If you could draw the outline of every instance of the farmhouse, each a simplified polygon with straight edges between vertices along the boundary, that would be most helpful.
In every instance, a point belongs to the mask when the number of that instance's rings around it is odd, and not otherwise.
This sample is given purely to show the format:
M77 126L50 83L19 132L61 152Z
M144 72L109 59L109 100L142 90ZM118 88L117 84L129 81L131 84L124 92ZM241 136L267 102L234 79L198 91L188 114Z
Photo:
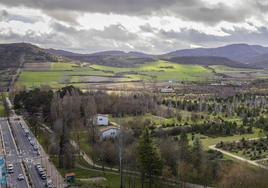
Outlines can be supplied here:
M115 138L119 135L120 131L120 129L116 127L112 126L107 126L109 127L104 127L99 129L99 135L101 140L109 138Z
M108 115L101 114L97 114L96 119L96 125L101 126L108 126L109 124L109 120Z

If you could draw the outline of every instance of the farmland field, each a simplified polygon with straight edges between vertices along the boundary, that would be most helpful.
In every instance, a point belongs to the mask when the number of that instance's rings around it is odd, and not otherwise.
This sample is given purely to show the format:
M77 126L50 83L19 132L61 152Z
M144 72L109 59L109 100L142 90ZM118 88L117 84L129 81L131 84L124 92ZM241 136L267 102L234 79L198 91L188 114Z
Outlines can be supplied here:
M36 64L26 65L18 80L17 84L25 86L30 88L35 87L42 85L49 85L54 88L57 88L69 84L80 86L81 83L104 82L125 82L134 81L149 80L166 81L170 80L181 81L203 81L210 80L214 78L214 76L211 70L201 66L197 65L181 65L173 63L162 61L158 61L150 63L131 68L122 68L105 66L85 64L65 63L49 63L40 65L40 67Z
M228 77L232 78L249 79L257 79L255 78L261 79L268 78L268 71L265 69L255 69L237 68L233 68L221 65L214 65L209 67L212 68L217 73L223 74Z

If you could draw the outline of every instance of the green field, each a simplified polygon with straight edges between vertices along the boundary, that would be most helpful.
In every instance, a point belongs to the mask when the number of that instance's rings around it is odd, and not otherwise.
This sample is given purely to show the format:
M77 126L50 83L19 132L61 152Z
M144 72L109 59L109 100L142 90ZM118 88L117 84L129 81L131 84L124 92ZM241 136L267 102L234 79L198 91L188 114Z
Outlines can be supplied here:
M86 86L87 83L91 82L102 83L100 82L114 81L116 84L119 80L121 82L136 81L147 80L166 81L170 80L181 81L203 81L210 80L214 78L214 76L211 70L201 66L197 65L182 65L168 62L164 61L157 61L146 64L140 65L136 67L126 68L111 67L107 66L83 64L65 63L53 63L49 64L48 68L44 70L41 70L36 66L30 70L23 70L17 82L18 85L25 86L29 88L38 87L41 85L48 85L54 88L63 87L61 86L72 84L81 87Z
M205 150L209 149L209 146L214 145L221 142L221 141L226 142L238 141L239 140L243 138L248 139L253 138L257 138L259 137L259 133L260 129L254 128L253 131L255 131L251 134L236 135L232 136L216 137L210 137L202 135L200 135L201 140ZM190 134L189 137L190 139Z
M82 159L81 158L76 160L77 166L76 168L67 170L61 169L60 170L61 174L64 176L65 173L74 172L76 175L76 184L86 187L88 186L91 187L103 187L116 188L120 187L120 177L118 173L119 172L113 172L105 171L94 169L90 166ZM131 177L125 174L123 178L123 183L125 188L130 188L129 183L134 183L135 181L135 187L137 188L141 188L141 182L139 177ZM163 185L161 182L157 182L154 186L156 188L173 188L174 186ZM107 179L96 183L94 183L89 179L91 178L95 178L98 177L102 177ZM144 188L148 188L149 187L147 183L145 183ZM56 160L52 160L57 164Z
M147 76L149 80L150 79L154 79L154 78L159 81L175 80L178 81L204 81L208 79L212 79L213 77L212 71L204 67L197 65L185 65L173 63L165 61L155 61L157 62L153 62L138 66L139 67L131 68L125 68L109 67L97 65L93 65L92 67L100 70L108 70L112 71L116 73L123 73L121 74L128 73L126 74L135 78L141 79ZM134 74L129 74L129 72L136 72L144 75Z

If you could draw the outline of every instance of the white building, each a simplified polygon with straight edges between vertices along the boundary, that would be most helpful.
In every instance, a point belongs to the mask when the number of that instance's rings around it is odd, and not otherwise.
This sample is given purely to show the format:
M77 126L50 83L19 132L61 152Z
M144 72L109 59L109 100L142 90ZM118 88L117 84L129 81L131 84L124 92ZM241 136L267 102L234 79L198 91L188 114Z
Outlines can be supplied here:
M175 91L173 88L169 87L167 88L161 88L160 91L162 93L174 93Z
M96 118L96 124L99 126L108 126L109 124L109 120L108 115L98 114Z
M107 126L109 127L100 128L99 133L100 138L101 140L109 138L115 138L119 135L120 131L120 129L116 127L112 126Z

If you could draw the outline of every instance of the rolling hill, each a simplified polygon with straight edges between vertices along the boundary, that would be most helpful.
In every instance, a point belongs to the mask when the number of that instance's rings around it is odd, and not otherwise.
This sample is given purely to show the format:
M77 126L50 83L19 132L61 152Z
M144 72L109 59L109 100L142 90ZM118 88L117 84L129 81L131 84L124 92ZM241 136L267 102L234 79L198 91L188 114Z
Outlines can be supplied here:
M236 61L247 64L250 64L251 60L252 59L258 56L268 53L268 47L259 46L259 45L238 44L231 44L233 45L222 46L224 47L210 48L203 48L187 49L174 51L160 56L162 58L164 58L169 59L174 57L189 56L211 56L224 57L234 61Z
M61 55L74 60L92 63L109 66L120 67L133 67L139 64L142 64L151 62L155 60L155 56L146 54L141 52L129 52L127 53L123 51L106 51L89 54L83 54L68 52L69 51L57 50L50 49L46 51L53 54Z
M139 64L143 64L157 60L164 60L173 62L181 64L194 64L206 66L209 65L223 65L232 67L251 68L268 68L268 60L267 56L268 52L268 48L257 45L239 44L233 44L225 46L216 48L204 48L186 49L174 51L166 54L158 55L152 55L140 52L130 51L132 52L116 51L106 51L89 54L82 54L69 52L67 51L50 49L46 51L53 54L65 56L69 58L74 60L93 63L103 65L118 67L133 67Z
M34 45L26 43L13 43L11 44L0 44L0 67L1 69L10 68L17 68L21 66L26 62L28 63L35 62L43 62L58 61L60 57L49 53L45 50Z
M216 65L224 65L229 67L242 68L252 68L252 66L238 62L234 61L224 57L212 56L176 56L178 57L166 58L168 59L161 58L168 61L173 62L180 64L193 64L205 66Z
M45 62L58 61L63 59L66 60L72 60L115 67L134 67L138 65L149 63L158 60L164 60L174 62L180 64L195 64L204 66L213 65L223 65L231 67L252 68L268 68L268 48L256 45L240 44L234 44L216 48L202 48L178 50L162 55L152 55L140 52L130 51L131 52L117 51L106 51L88 54L73 53L68 51L51 49L43 49L31 44L23 43L16 43L12 44L0 44L0 68L19 67L23 61L28 63L35 62Z

